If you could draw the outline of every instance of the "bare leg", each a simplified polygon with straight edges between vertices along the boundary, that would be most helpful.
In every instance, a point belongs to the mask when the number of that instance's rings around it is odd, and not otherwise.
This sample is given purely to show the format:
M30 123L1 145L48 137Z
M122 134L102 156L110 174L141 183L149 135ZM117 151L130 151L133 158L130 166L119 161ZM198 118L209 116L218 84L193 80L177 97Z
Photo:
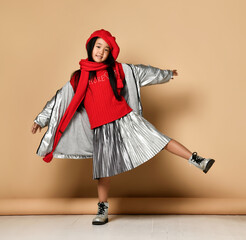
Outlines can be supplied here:
M97 185L98 191L98 195L100 203L101 202L107 202L108 194L110 186L110 177L103 177L105 178L100 178L98 181L98 187Z
M173 139L165 146L164 150L165 148L168 151L188 160L191 156L192 154L193 153L181 144L175 140Z

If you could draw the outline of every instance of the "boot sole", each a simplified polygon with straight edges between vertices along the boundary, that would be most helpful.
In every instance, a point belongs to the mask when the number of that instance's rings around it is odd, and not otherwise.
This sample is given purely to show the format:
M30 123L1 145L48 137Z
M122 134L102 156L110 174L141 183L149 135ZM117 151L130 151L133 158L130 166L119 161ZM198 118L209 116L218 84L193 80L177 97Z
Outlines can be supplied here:
M92 222L93 225L102 225L108 222L108 218L103 222Z
M214 159L211 159L207 164L205 169L202 171L205 173L207 173L210 168L211 168L215 161Z

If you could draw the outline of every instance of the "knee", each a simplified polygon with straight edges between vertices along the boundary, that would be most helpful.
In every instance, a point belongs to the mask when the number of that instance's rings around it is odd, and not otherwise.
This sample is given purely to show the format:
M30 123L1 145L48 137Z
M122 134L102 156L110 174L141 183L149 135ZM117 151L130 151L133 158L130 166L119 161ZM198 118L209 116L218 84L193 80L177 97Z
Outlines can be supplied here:
M164 148L165 148L169 145L175 140L171 139L165 146Z

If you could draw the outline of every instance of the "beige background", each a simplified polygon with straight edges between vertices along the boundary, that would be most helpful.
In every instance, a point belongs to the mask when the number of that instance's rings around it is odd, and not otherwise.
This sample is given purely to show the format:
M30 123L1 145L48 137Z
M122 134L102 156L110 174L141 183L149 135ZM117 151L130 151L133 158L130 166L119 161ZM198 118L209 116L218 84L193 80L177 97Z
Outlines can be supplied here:
M245 88L246 18L245 14L246 4L245 0L191 0L183 1L177 0L129 1L83 1L79 0L61 1L1 0L0 14L1 38L0 78L1 82L1 156L0 195L1 199L44 198L68 198L72 197L97 198L97 181L92 179L92 159L82 160L54 159L48 164L35 154L46 128L34 136L31 132L31 126L36 115L41 111L45 104L69 79L72 72L79 68L79 60L86 57L85 42L93 31L103 28L110 31L114 35L121 49L118 62L147 64L164 69L177 69L179 76L165 84L142 88L142 98L145 117L165 134L179 141L192 151L196 151L204 157L212 157L217 160L210 172L204 174L185 160L164 150L146 163L131 171L112 177L110 197L209 198L246 198L245 125L246 116L245 109Z

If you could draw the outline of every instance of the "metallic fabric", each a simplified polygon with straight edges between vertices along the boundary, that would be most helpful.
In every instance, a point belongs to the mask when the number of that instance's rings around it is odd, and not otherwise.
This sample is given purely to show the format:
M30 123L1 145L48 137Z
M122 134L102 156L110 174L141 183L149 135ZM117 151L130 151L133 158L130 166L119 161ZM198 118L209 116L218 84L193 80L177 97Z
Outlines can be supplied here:
M162 84L168 82L169 82L173 75L171 70L164 70L148 65L139 64L135 65L131 64L127 64L123 63L122 65L124 73L125 73L126 85L123 94L124 97L131 108L141 115L142 115L143 110L141 102L141 95L140 91L141 87L148 86L156 84Z
M119 119L94 129L93 136L93 147L94 151L93 156L93 179L99 179L99 178L112 176L135 168L147 161L153 157L164 148L171 139L157 130L153 125L140 115L133 111L130 112L130 113Z
M81 112L77 112L75 113L66 130L63 134L53 154L54 158L81 159L92 158L93 154L92 142L93 138L93 132L90 128L90 125L87 114L84 107ZM74 95L74 91L69 81L62 88L57 91L55 96L46 104L42 112L38 115L34 121L41 126L48 125L48 128L44 135L36 152L39 156L43 156L52 150L56 130L62 117L70 103Z
M48 125L52 111L53 107L54 107L55 103L56 96L61 90L60 88L56 93L56 95L55 95L48 101L47 102L44 107L43 109L38 115L35 119L34 122L40 125L42 128Z
M91 128L85 108L80 112L76 112L62 136L53 154L54 158L84 159L93 157L93 132ZM122 63L123 70L125 74L126 83L123 94L128 104L134 111L140 115L142 115L142 109L140 93L140 87L156 84L160 84L168 82L172 76L172 70L162 70L148 65L148 66L140 64L136 65ZM74 95L74 92L69 80L64 86L57 91L55 95L45 105L43 109L33 121L38 124L43 128L48 126L48 128L40 142L40 144L36 152L37 155L43 157L52 150L54 138L60 120L67 108Z

